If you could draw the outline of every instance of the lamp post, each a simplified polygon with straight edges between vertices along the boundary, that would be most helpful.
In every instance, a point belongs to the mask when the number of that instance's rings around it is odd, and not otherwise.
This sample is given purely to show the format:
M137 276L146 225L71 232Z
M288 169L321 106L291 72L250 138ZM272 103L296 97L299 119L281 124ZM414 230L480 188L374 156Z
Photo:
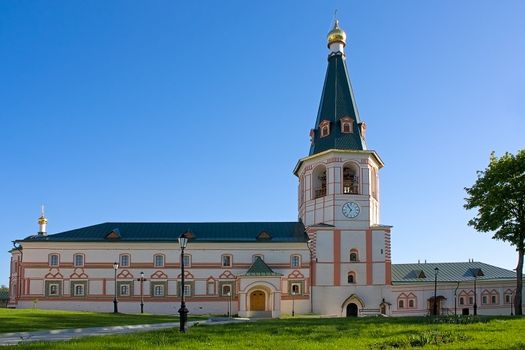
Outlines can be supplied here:
M188 239L186 237L183 233L178 239L179 244L181 251L180 259L181 269L181 285L180 289L181 297L181 303L180 308L178 311L180 315L180 332L185 333L186 331L186 326L188 310L185 305L184 280L184 250L187 246Z
M231 308L232 300L232 294L230 290L228 293L227 291L228 301L228 318L231 318L232 316Z
M437 306L437 279L439 271L439 268L437 267L436 266L435 271L434 296L433 311L433 315L436 316L437 316L438 309Z
M114 275L114 297L113 301L114 307L114 313L118 313L118 309L117 290L117 271L119 266L120 265L116 262L113 263Z
M310 239L307 242L307 246L309 250L310 254L310 281L309 285L310 295L310 313L313 313L313 289L312 284L314 272L313 259L313 241L314 240Z
M296 293L293 289L293 286L292 289L292 317L296 316L295 315L295 309L294 302Z
M457 291L459 288L460 283L461 282L457 281L457 287L455 288L454 295L454 315L457 316Z
M141 276L138 280L140 283L140 310L141 314L143 314L144 308L143 288L143 284L146 280L144 277L144 272L141 272L140 275Z
M473 313L476 317L477 313L477 288L476 284L477 278L477 273L475 273L474 276L474 298Z

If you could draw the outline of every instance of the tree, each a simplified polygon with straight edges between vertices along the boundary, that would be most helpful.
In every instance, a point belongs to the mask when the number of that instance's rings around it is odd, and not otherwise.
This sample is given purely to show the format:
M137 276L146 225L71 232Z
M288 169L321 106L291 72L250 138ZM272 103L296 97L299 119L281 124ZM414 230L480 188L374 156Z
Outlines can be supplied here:
M517 276L517 285L514 303L516 315L522 315L522 293L523 283L522 279L525 248L525 150L519 150L516 155L506 153L498 159L493 151L490 157L490 163L484 171L477 171L477 179L473 186L465 189L467 194L465 209L477 209L477 215L468 222L468 226L472 226L479 232L493 232L493 239L505 241L516 247L518 253Z

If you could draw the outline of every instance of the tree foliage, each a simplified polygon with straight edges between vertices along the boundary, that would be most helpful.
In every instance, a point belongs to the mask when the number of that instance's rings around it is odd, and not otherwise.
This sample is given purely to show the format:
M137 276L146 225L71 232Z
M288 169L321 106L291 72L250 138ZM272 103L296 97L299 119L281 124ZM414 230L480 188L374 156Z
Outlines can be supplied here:
M489 164L485 170L477 172L477 178L473 186L465 189L467 194L465 209L477 209L477 215L467 223L480 232L493 232L493 239L506 241L517 248L518 254L517 276L522 276L523 266L523 256L525 252L525 150L519 150L516 155L506 153L498 158L492 151ZM519 297L519 314L521 314L521 278L517 278L518 282L516 294L516 300ZM516 301L516 312L518 315L518 299Z

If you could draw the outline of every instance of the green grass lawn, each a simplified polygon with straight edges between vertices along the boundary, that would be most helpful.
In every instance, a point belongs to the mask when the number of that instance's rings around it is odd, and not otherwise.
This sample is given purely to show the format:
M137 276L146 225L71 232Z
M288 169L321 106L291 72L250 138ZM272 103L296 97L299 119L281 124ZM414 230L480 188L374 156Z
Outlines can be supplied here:
M320 349L324 350L339 349L432 349L525 349L525 318L511 317L481 317L464 324L448 323L435 323L429 318L382 318L370 317L351 319L340 318L336 319L315 318L271 320L248 323L210 326L200 325L190 328L188 334L180 334L177 329L113 336L93 337L57 343L29 343L18 346L23 349L211 349Z
M50 329L80 328L102 326L129 325L149 323L178 322L178 317L169 315L129 314L98 313L90 312L49 310L31 309L0 309L0 333L30 331Z

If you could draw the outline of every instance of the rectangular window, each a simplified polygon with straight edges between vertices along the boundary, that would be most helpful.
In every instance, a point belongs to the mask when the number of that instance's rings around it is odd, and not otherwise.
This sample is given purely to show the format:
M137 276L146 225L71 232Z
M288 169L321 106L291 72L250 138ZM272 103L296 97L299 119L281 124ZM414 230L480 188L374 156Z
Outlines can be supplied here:
M301 290L301 285L298 283L293 283L291 286L291 292L293 295L297 295L300 294Z
M189 267L190 265L191 259L190 261L190 256L188 255L184 255L183 258L183 263L185 267Z
M191 296L191 285L185 284L184 287L184 296L188 296L187 297Z
M130 294L130 286L127 284L121 284L120 287L120 296L129 296Z
M59 284L55 283L51 284L49 284L49 289L48 294L51 296L58 296L59 294Z
M232 265L232 256L230 255L223 255L222 258L222 267L231 267Z
M58 266L59 264L59 255L57 254L51 254L49 257L49 265L52 266Z
M496 295L492 295L491 298L491 302L492 304L496 304L497 303L497 299Z
M83 254L75 254L74 257L74 266L83 266L84 264L84 258Z
M154 258L154 266L157 267L163 267L164 265L164 256L162 255L155 255Z
M487 304L487 296L482 296L482 304Z
M164 296L164 285L155 285L154 288L154 296L160 297L158 296Z
M473 304L474 303L473 300L474 300L473 297L469 297L468 301L469 299L469 304Z
M300 266L300 257L297 255L293 255L291 258L291 267L294 268L299 268Z
M510 304L511 302L511 295L507 294L505 296L505 302L506 304Z
M208 282L207 285L207 294L210 295L214 295L215 293L215 283L213 282Z
M459 298L459 303L460 305L464 305L464 298L462 297Z
M400 309L404 308L404 302L403 300L399 300L398 303L398 308L400 308Z
M229 284L223 284L221 290L222 288L221 292L222 296L230 296L232 292L232 286Z
M413 308L415 307L415 303L413 299L410 299L408 302L408 306L409 308Z
M74 296L83 296L85 295L84 286L83 284L74 284Z
M123 267L129 267L130 263L130 256L128 255L121 255L120 258L120 266Z

